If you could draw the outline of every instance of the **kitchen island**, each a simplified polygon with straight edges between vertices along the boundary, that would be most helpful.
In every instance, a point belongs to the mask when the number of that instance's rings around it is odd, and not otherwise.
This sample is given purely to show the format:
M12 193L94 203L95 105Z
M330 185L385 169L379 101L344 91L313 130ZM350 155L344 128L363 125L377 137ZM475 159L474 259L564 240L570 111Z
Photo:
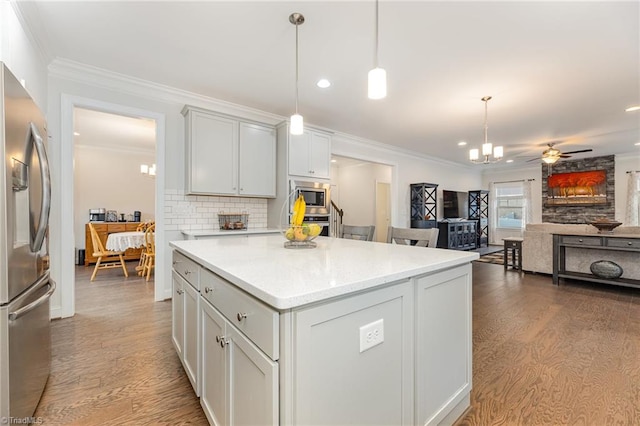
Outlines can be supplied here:
M479 254L437 249L322 237L317 238L318 247L314 249L284 249L282 235L172 242L174 266L173 279L174 292L173 343L211 424L450 424L468 408L471 388L471 263Z

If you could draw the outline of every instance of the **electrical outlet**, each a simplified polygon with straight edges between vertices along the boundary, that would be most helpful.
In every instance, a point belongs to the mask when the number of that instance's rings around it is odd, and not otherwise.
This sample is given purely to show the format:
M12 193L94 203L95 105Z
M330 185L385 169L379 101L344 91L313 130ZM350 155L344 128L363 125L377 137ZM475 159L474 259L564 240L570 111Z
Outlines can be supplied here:
M360 327L360 351L361 353L379 344L383 343L384 339L384 323L382 318L378 320Z

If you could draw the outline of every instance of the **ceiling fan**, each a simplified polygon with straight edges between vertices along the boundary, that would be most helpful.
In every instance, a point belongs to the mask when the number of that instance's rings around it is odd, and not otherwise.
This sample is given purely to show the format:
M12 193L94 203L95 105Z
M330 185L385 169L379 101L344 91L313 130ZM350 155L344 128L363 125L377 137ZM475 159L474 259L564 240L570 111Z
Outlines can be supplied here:
M554 148L555 142L553 143L547 143L548 148L543 152L541 157L542 161L548 164L552 164L562 158L569 158L572 156L568 154L571 154L590 152L594 150L590 149L586 149L573 151L564 152L564 153L559 150ZM533 159L527 161L536 161L537 158Z

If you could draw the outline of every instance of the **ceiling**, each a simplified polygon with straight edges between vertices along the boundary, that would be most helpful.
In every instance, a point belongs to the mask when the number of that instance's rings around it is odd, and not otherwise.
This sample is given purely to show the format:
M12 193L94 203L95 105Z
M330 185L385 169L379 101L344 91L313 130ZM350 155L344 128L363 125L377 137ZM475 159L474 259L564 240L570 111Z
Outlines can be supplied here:
M640 156L640 112L624 112L627 107L640 104L640 5L637 1L615 2L512 2L404 1L382 0L379 7L379 63L388 73L388 97L379 101L366 98L367 72L373 67L375 2L371 1L283 2L185 2L39 1L18 3L29 27L51 58L67 59L204 95L286 116L293 114L295 82L295 28L287 19L292 12L302 12L307 20L299 29L300 56L299 111L309 123L467 165L468 148L479 147L483 140L484 96L493 96L488 105L489 141L505 147L505 159L515 160L512 164L499 163L488 167L523 167L525 161L540 155L550 141L563 152L591 148L591 153L577 154L572 158L636 152ZM333 83L329 89L319 89L314 83L323 76Z
M122 151L134 151L151 154L155 154L156 136L156 125L155 120L129 117L81 108L74 108L74 143L78 145L111 149Z

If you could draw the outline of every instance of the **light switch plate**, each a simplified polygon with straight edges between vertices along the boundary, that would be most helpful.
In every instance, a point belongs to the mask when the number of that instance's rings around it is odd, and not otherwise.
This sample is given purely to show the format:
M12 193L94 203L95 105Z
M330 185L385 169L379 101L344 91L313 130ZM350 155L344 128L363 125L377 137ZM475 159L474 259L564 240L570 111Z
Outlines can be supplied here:
M378 320L360 327L360 353L384 342L384 322L382 318Z

